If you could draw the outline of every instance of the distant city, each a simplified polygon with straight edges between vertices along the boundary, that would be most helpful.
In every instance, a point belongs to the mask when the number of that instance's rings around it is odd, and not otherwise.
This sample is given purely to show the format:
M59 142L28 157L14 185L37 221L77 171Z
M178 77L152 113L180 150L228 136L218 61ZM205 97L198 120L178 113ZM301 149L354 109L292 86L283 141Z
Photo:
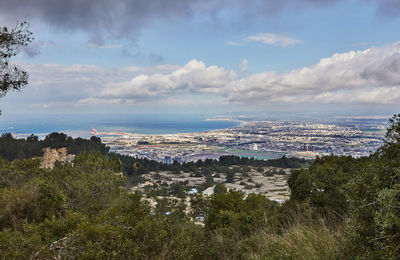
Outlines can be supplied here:
M206 118L206 120L219 120L242 121L239 126L226 129L201 132L169 134L141 134L117 132L103 132L93 129L92 134L101 137L103 142L111 147L111 151L139 158L145 158L171 164L175 161L179 163L208 159L217 159L223 155L233 155L250 157L258 159L270 159L285 156L290 157L311 158L331 154L357 157L366 156L372 153L383 144L383 139L388 119L374 118L344 118L327 122L273 121L243 121L230 117Z

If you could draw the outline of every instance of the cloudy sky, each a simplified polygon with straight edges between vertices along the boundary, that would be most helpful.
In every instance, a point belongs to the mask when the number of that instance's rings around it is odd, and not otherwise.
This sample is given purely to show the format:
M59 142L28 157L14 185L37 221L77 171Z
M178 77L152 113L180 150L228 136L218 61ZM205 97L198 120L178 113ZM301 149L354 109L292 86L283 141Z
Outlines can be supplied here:
M156 113L218 114L231 113L314 113L335 112L343 114L391 114L400 111L400 0L187 0L22 0L0 0L0 25L10 26L17 21L28 21L35 40L14 59L30 73L30 84L19 93L10 93L0 100L0 108L4 115L25 114Z

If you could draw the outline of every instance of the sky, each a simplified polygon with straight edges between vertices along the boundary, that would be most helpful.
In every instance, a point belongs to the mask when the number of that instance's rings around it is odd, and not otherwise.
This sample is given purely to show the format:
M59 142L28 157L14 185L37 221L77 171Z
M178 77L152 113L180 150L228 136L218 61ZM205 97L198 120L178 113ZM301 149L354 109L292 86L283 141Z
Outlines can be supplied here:
M1 116L15 116L74 114L204 114L211 115L234 114L270 115L274 114L341 115L389 115L400 112L400 0L191 0L69 0L0 0L0 25L11 26L18 21L28 21L35 40L15 57L14 61L29 72L29 85L19 92L9 93L0 100Z

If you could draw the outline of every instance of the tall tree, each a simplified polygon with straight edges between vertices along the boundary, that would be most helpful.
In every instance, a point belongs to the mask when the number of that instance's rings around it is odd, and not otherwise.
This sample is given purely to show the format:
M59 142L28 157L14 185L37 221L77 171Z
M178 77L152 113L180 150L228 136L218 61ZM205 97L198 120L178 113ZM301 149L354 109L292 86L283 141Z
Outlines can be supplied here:
M11 62L10 58L16 56L22 47L27 45L34 39L31 37L32 33L28 29L28 23L26 22L17 23L17 24L10 28L6 27L0 27L0 97L5 96L8 91L13 90L20 90L24 86L28 84L28 73L19 66Z

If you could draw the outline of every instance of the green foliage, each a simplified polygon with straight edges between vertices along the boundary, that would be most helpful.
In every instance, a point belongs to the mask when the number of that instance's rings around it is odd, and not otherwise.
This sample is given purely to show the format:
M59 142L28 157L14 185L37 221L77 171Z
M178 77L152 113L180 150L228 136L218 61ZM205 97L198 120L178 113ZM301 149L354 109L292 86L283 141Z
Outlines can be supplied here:
M14 64L10 60L10 58L17 55L21 48L28 45L33 39L31 36L32 34L28 29L28 25L25 21L21 23L18 23L14 26L10 28L6 27L0 27L0 97L4 96L11 90L20 90L24 86L28 84L28 73L20 67Z
M214 185L215 183L213 176L210 174L206 176L206 179L204 185L204 189L205 189Z
M46 171L38 168L38 160L30 160L22 162L18 161L11 163L0 159L0 229L7 228L20 229L24 223L36 223L44 220L44 219L54 215L61 216L64 210L64 196L59 190L57 184L50 179L46 180L42 178Z
M37 223L53 216L62 217L66 209L72 209L92 214L96 213L111 203L115 197L119 196L120 188L124 181L121 176L117 175L120 170L119 162L114 158L108 158L104 157L99 154L82 154L76 157L74 165L68 164L52 170L38 169L38 160L33 160L8 162L3 160L0 161L2 173L0 195L0 228L12 227L14 229L21 229L24 223Z
M190 212L190 216L195 219L195 220L199 218L203 218L207 217L210 204L210 198L202 196L200 193L198 193L191 196L190 201L190 207L191 211Z
M154 211L144 202L138 194L130 194L120 186L125 182L120 175L121 166L117 157L106 157L98 153L83 153L76 157L73 164L66 164L51 170L39 169L37 160L13 161L0 160L1 165L0 214L0 258L80 259L84 258L97 259L138 259L147 258L183 259L194 258L203 254L195 244L202 244L204 239L200 227L190 223L184 212L185 207L181 202L160 201Z
M226 182L229 183L233 183L234 181L235 176L235 172L232 170L231 170L227 173L226 178Z
M318 158L306 169L294 171L289 178L288 183L291 190L291 200L300 202L307 201L313 207L314 215L318 216L315 212L323 214L329 218L330 225L339 225L341 221L346 220L346 241L342 250L347 258L372 259L396 259L400 257L400 165L400 116L396 115L390 120L384 145L369 157L356 159L349 157L339 157L333 156Z
M389 127L386 135L385 144L371 157L369 161L356 177L349 182L348 187L348 197L351 207L349 226L349 233L346 251L350 254L357 256L361 255L364 259L371 258L387 258L396 259L400 257L400 164L400 115L395 115L389 122Z
M215 185L214 189L214 193L217 194L221 194L222 192L222 194L227 192L227 189L223 184L219 183Z
M251 232L259 228L263 225L266 218L273 217L276 213L277 203L270 201L262 195L250 194L246 199L243 192L237 191L230 191L225 193L214 194L210 201L210 204L205 223L207 229L211 230L224 229L230 229L243 235L247 235Z
M170 185L170 195L174 195L180 198L185 198L185 192L186 186L188 182L187 181L185 182L175 182Z
M169 166L150 161L127 158L98 152L81 152L71 164L61 164L51 170L41 169L37 159L11 161L0 158L0 258L5 259L179 259L399 259L400 252L400 115L395 115L390 122L384 145L373 155L363 158L329 156L317 158L306 168L294 170L287 180L292 192L290 200L280 205L261 195L251 194L246 197L243 192L232 190L228 191L222 183L216 184L212 197L204 197L200 194L191 195L189 214L185 199L171 199L170 194L184 198L188 183L177 182L163 190L165 197L154 197L157 206L152 207L137 193L131 193L122 186L127 182L120 172L131 168L136 177L140 172L171 167L189 172L196 171L207 177L206 186L214 184L212 174L216 172L239 172L241 163L248 165L257 164L255 160L227 157L219 161L207 160L188 164ZM29 149L22 148L26 143L37 144L41 141L32 136L21 142L5 134L1 140L13 141L20 148L13 150L12 156L27 156ZM72 142L70 138L62 135L52 135L48 144L55 143L62 145ZM90 141L101 147L101 140L94 139ZM193 224L205 218L204 226ZM266 167L261 163L255 167ZM124 165L131 165L128 169Z
M266 167L270 166L282 168L300 168L306 165L308 162L307 160L298 158L289 158L285 156L277 159L263 160L259 160L252 158L233 156L235 155L229 155L225 156L221 156L219 159L219 164L224 166L239 165L247 166L262 167Z
M394 115L390 120L389 118L389 128L388 126L387 132L385 136L385 143L388 145L396 145L400 144L400 114L396 114L398 115Z
M97 151L104 155L109 154L109 148L102 144L100 138L93 136L90 139L76 138L69 137L63 133L51 133L44 138L44 140L39 140L37 136L32 135L24 139L15 139L11 134L7 133L0 136L0 156L10 161L18 159L25 159L42 156L43 152L42 149L46 147L57 148L66 147L69 154L79 154L84 151L89 152Z
M119 161L115 158L108 158L96 153L93 154L83 153L76 157L73 165L69 164L63 165L62 167L53 169L50 174L59 178L65 181L60 184L62 188L69 192L67 193L70 203L69 208L79 210L83 210L87 213L94 214L98 211L106 207L120 195L121 190L120 186L124 183L124 180L119 173L120 173L121 169Z
M315 207L321 214L331 214L331 217L344 218L348 211L349 206L346 194L345 186L357 173L366 160L365 158L357 159L350 157L325 156L325 157L318 158L307 168L293 171L288 180L288 184L291 190L291 200L300 201L310 201L311 205Z

